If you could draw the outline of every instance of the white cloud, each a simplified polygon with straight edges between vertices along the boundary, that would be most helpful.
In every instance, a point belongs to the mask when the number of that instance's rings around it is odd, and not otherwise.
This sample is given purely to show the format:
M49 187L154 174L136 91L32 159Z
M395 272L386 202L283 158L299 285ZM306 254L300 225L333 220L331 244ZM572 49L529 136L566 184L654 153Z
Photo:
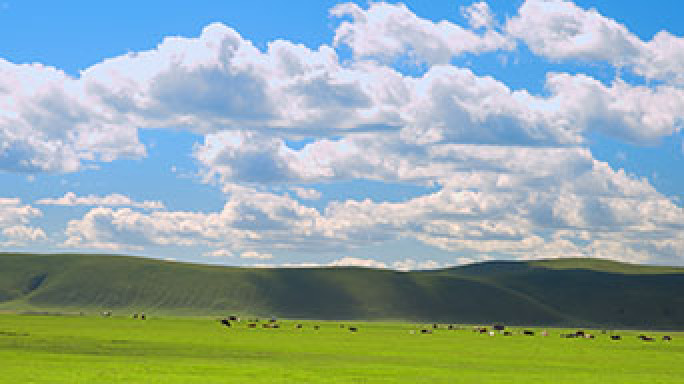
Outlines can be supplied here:
M290 168L301 154L286 147L283 140L290 135L309 135L316 138L362 131L384 132L401 130L404 140L419 145L446 142L531 145L564 145L580 143L584 133L596 129L636 143L651 142L681 129L683 91L670 87L637 87L618 82L608 87L584 75L549 75L550 97L534 96L523 90L513 90L499 81L448 65L454 55L512 48L510 40L490 27L480 34L446 21L434 22L420 18L403 5L372 3L366 10L354 4L341 4L330 11L338 17L352 16L339 24L334 43L349 45L360 59L341 64L334 48L324 45L314 49L282 40L272 41L263 52L228 26L210 23L197 38L167 37L154 49L110 58L85 69L77 79L57 69L38 64L18 65L0 59L0 169L25 172L75 171L94 162L146 155L138 136L138 129L172 127L208 135L197 156L205 162L223 164L234 180L250 181L258 176L240 159L251 158L269 168L259 174L279 180L325 177L314 172L323 168L301 159L295 168ZM556 59L576 57L622 63L643 45L622 26L598 14L561 1L528 0L520 9L520 14L507 22L507 31L528 43L534 52ZM411 53L433 64L422 77L406 76L381 63L361 59L367 56L396 57ZM679 61L660 48L636 59L658 61L652 65L632 63L642 73L668 67L667 77L677 77ZM474 25L483 26L493 22L486 3L480 2L463 9ZM663 33L654 38L653 46L664 47L680 44L678 39ZM577 110L577 100L594 100L596 107Z
M6 227L15 225L28 223L31 218L43 216L40 210L29 205L22 205L20 198L12 198L0 197L0 227Z
M321 198L322 196L321 192L314 189L298 187L291 187L290 190L292 190L300 199L311 200L317 200Z
M578 59L590 62L597 61L607 62L617 67L625 67L646 78L672 81L680 84L684 83L684 38L674 36L665 30L656 34L651 41L645 42L628 30L624 25L602 15L595 9L582 9L570 1L558 0L526 0L519 10L519 15L507 21L506 30L513 36L523 40L533 52L554 60Z
M391 263L392 269L403 271L418 270L438 269L443 267L441 264L433 260L418 261L411 259L406 259L398 261Z
M45 232L40 228L33 227L22 225L17 225L13 226L2 228L2 235L9 240L0 243L1 246L17 246L26 245L29 243L33 243L47 239Z
M481 28L489 28L493 27L495 23L494 18L492 14L488 4L484 1L480 1L472 4L469 6L462 6L461 11L464 16L468 21L471 27L476 29Z
M376 260L352 257L345 257L334 261L329 264L329 266L344 267L358 267L373 268L384 269L388 266L384 263Z
M156 212L145 214L126 209L95 208L82 218L69 222L69 246L97 246L117 241L124 245L203 245L246 252L256 248L311 253L342 251L362 246L375 245L402 238L411 238L446 251L467 253L477 260L502 254L511 257L548 257L560 254L589 257L606 255L618 248L625 251L611 257L656 262L665 259L677 259L676 252L684 246L684 210L659 193L645 180L638 180L593 159L587 150L578 149L515 148L457 146L440 154L463 170L439 176L442 187L439 191L409 199L403 202L331 201L322 212L302 205L289 197L235 185L228 191L231 196L221 212L214 213Z
M434 22L417 16L403 4L391 4L378 2L370 4L365 10L353 3L340 4L331 9L330 14L338 18L351 17L352 21L343 21L336 30L334 39L335 45L346 45L350 47L357 58L372 57L388 60L407 55L418 61L425 61L431 64L448 63L452 57L467 53L478 53L503 49L512 49L514 45L507 37L490 28L479 34L447 21ZM480 3L465 9L473 23L479 26L491 26L491 19L486 4Z
M231 251L223 249L218 249L213 251L205 252L203 255L208 257L225 258L233 257L235 255Z
M256 259L265 260L273 258L273 255L269 253L253 251L245 251L240 254L240 258L247 259Z
M113 113L107 105L93 106L82 82L68 76L60 70L38 64L14 64L0 58L0 143L0 169L17 172L74 171L80 169L82 161L111 161L120 157L139 157L146 152L138 140L136 128L129 123L124 115Z
M163 203L159 201L149 201L137 202L124 195L118 194L112 194L104 196L89 195L87 196L78 196L73 192L67 192L65 195L59 198L46 198L37 200L35 203L41 205L77 206L79 205L102 206L127 206L144 209L163 209L165 208Z
M4 241L0 237L0 246L6 247L9 246L20 246L30 242L46 240L47 236L42 229L27 225L33 218L43 216L40 210L29 205L22 205L20 198L4 198L0 197L0 232L5 239Z
M207 179L220 182L227 199L222 210L208 213L169 211L158 201L135 202L125 195L79 196L72 192L55 199L41 199L38 204L97 205L67 225L65 246L110 249L142 249L147 246L209 247L208 256L268 257L279 250L302 252L339 251L408 237L444 250L462 252L479 259L500 255L518 257L546 257L556 255L600 256L616 253L631 260L681 260L683 212L644 180L639 180L594 159L587 147L587 134L597 132L638 145L651 144L682 130L684 93L676 81L681 74L678 50L669 54L664 47L680 45L680 39L663 32L645 44L618 23L568 2L528 0L504 30L527 44L533 52L555 60L580 59L630 67L638 74L667 81L658 85L633 85L619 79L607 85L584 74L548 73L545 93L538 95L449 64L456 55L514 49L512 40L499 31L486 2L461 9L477 32L446 21L434 22L418 17L405 6L373 2L365 9L353 4L338 5L330 13L344 19L336 30L334 45L351 47L354 59L341 63L334 48L325 44L315 49L282 40L273 41L262 51L229 27L218 23L207 26L197 38L167 37L155 49L111 58L84 70L78 79L41 64L19 65L0 60L0 169L25 172L74 171L98 161L145 154L137 129L168 128L188 130L205 136L193 153ZM320 191L292 186L359 179L430 185L439 190L397 202L362 200L333 201L319 211L301 201L320 198ZM0 227L24 226L41 212L14 199L0 201ZM421 75L407 75L385 64L407 56L428 64ZM429 261L405 260L389 264L395 268L430 267ZM40 237L37 231L13 229L10 234ZM287 144L292 137L309 143L296 150ZM293 191L300 200L270 191ZM366 263L370 261L350 258L344 262Z
M324 264L312 262L269 264L262 263L253 265L253 267L270 268L315 268L338 267L358 267L380 269L390 269L403 271L434 269L444 268L441 264L432 260L422 261L418 261L411 259L406 259L390 263L390 264L371 259L352 257L347 256Z

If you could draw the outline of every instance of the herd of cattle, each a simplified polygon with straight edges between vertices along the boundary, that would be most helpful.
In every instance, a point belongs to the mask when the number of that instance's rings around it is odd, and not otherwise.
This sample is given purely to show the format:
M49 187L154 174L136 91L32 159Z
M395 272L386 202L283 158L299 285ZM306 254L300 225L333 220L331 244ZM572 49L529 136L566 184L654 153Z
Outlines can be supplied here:
M490 328L481 326L472 327L472 332L494 336L498 335L505 336L513 336L516 334L527 336L536 336L535 331L524 329L515 332L507 329L504 325L497 324ZM275 317L263 322L257 318L245 320L246 328L257 328L260 322L263 329L270 329L282 328ZM446 325L438 324L433 324L430 326L421 326L418 331L410 330L409 333L432 334L434 330L440 329L453 330L464 330L468 328L450 324ZM561 333L559 337L564 338L596 339L596 335L587 332L582 330L578 330L573 333ZM237 316L229 316L218 320L224 327L232 327L243 320ZM640 340L648 342L653 342L657 338L650 336L642 335L636 336ZM358 327L347 326L344 324L339 324L340 329L347 329L351 332L358 332ZM611 340L621 341L623 336L611 333L609 336ZM672 341L672 336L665 335L661 337L663 341ZM303 323L295 323L295 329L304 329ZM542 337L549 337L549 332L545 330L539 333ZM313 325L313 330L319 330L321 325ZM600 332L604 335L610 333L604 330Z

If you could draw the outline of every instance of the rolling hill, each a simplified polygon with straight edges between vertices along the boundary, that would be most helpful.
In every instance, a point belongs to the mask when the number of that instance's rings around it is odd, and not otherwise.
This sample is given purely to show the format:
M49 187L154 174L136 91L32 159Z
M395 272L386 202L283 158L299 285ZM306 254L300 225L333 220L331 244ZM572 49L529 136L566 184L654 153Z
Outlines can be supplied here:
M199 315L236 313L294 318L339 319L388 319L461 323L503 322L508 324L684 329L684 268L645 266L590 259L565 259L528 262L489 262L433 271L402 272L351 267L279 269L241 268L182 263L127 256L60 254L49 255L27 254L0 254L0 310L21 311L90 311L108 309L121 314L142 311L157 313Z

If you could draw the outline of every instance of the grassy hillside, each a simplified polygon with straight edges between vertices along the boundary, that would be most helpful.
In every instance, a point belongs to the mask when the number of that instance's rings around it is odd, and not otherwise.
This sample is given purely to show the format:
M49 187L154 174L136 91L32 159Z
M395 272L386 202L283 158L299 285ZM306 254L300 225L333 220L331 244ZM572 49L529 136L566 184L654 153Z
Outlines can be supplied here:
M438 271L402 272L356 268L272 269L235 268L170 262L125 256L0 254L0 310L90 310L109 309L123 313L138 311L193 314L239 313L297 318L340 319L396 319L466 323L501 322L512 324L579 325L684 329L684 298L680 293L684 287L684 269L637 266L612 262L576 259L533 262L492 262Z

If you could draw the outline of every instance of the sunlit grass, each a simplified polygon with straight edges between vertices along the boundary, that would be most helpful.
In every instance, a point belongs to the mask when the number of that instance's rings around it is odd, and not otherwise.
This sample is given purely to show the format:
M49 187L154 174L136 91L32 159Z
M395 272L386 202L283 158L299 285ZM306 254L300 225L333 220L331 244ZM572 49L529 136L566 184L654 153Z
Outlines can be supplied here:
M420 334L419 330L430 327L405 323L343 323L360 329L355 334L340 326L341 322L299 321L283 321L279 329L247 328L244 321L227 329L211 318L152 317L143 321L126 317L72 316L29 316L0 314L0 382L79 383L108 382L163 383L282 382L356 382L533 383L677 383L684 377L684 345L680 339L683 335L670 333L675 339L669 343L660 340L663 333L648 333L657 337L657 342L638 341L636 331L621 331L624 340L615 341L597 331L597 339L563 339L558 336L566 330L549 329L550 336L525 336L516 333L511 337L480 335L467 327L457 330L437 329L431 334ZM303 329L296 329L295 323L302 323ZM314 330L313 325L320 325L320 330Z

